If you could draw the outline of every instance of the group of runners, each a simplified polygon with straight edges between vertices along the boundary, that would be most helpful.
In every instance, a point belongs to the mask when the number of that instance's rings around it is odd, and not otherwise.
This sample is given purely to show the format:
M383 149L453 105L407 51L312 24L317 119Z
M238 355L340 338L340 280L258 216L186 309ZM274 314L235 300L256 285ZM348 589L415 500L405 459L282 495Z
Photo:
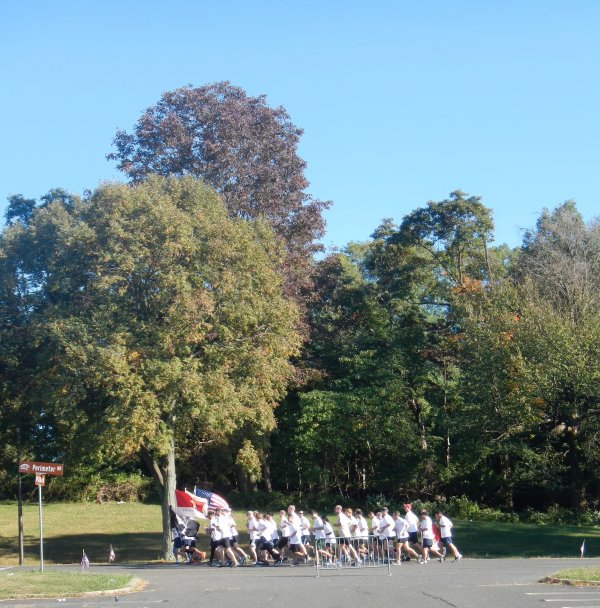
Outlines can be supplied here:
M448 557L456 561L463 558L452 539L452 522L439 511L435 511L433 520L424 508L418 515L412 511L412 504L406 503L402 514L398 511L390 513L387 508L368 512L366 518L361 509L343 508L340 504L334 508L334 517L322 516L315 510L310 511L311 520L300 510L291 505L274 517L272 513L247 512L246 525L250 545L241 546L237 527L229 509L208 510L208 522L204 530L211 538L208 565L236 567L242 565L280 565L287 561L291 566L316 560L318 566L360 566L364 564L389 563L399 564L411 560L426 565L432 556L442 562ZM176 559L189 563L206 560L206 554L196 548L195 540L199 531L198 522L192 519L184 523L172 517L172 524Z

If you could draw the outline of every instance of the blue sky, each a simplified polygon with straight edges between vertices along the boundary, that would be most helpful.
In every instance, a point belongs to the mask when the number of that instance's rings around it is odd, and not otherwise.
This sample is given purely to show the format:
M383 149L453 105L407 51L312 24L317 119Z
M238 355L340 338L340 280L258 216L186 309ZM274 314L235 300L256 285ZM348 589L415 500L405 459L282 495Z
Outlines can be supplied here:
M494 212L497 242L519 245L523 229L534 225L540 210L573 198L587 220L600 214L600 3L593 1L443 1L415 2L393 1L213 2L136 0L83 2L30 0L3 3L0 25L0 65L3 83L0 98L0 214L11 192L37 198L55 186L79 193L103 180L124 179L105 158L117 128L129 130L145 108L157 102L162 92L190 83L194 86L227 79L253 95L266 94L271 105L284 105L295 124L305 129L299 154L308 162L309 192L317 198L332 200L325 245L342 246L352 240L366 240L384 217L400 221L405 214L458 188L480 196Z

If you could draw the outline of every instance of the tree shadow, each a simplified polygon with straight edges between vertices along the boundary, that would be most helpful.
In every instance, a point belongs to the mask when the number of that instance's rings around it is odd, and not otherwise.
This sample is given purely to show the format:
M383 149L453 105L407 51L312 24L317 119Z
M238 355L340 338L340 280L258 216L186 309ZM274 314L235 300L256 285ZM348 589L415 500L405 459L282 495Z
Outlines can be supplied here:
M112 545L118 563L129 562L143 562L161 559L161 533L128 533L116 534L66 534L44 539L44 561L50 563L77 564L81 561L83 549L91 563L108 563L110 547ZM18 540L15 536L10 538L0 537L0 561L14 561L18 556ZM29 535L24 537L24 553L26 562L39 561L39 537Z

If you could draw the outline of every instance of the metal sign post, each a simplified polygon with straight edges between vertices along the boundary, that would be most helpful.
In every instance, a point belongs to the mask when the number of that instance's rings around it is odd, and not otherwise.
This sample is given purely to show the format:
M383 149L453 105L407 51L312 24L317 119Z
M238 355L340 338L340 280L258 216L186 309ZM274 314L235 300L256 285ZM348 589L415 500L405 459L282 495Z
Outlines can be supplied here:
M40 555L41 571L44 572L43 534L42 496L42 488L45 484L45 475L58 476L62 476L64 472L64 465L57 463L51 463L27 461L19 461L19 474L33 474L36 476L35 483L38 487L39 519L40 541Z
M43 526L42 503L42 488L45 484L45 474L36 474L35 485L39 486L38 487L39 517L40 544L40 556L41 572L45 571L44 570L44 564L43 541Z

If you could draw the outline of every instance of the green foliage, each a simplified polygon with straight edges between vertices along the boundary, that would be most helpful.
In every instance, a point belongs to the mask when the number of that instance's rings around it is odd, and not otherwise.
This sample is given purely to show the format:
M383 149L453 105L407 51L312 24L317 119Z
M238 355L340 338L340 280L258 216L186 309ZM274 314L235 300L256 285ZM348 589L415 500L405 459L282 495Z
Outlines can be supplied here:
M86 200L66 204L62 197L36 209L27 225L18 222L4 230L0 242L0 306L7 310L6 344L20 356L2 376L2 387L14 402L19 424L33 425L66 468L93 461L102 464L127 462L133 456L142 455L162 490L165 530L168 535L168 503L174 499L176 446L201 446L209 442L224 443L233 436L255 442L275 426L273 410L283 393L292 370L290 359L299 347L297 308L284 297L281 277L276 270L284 255L266 222L231 219L215 192L193 178L150 178L137 187L104 184ZM165 536L165 551L171 551Z
M52 479L45 490L45 495L48 500L91 502L96 502L100 503L113 501L134 502L145 501L155 494L150 480L139 472L132 473L107 471L96 471L78 468L67 476L59 477Z

